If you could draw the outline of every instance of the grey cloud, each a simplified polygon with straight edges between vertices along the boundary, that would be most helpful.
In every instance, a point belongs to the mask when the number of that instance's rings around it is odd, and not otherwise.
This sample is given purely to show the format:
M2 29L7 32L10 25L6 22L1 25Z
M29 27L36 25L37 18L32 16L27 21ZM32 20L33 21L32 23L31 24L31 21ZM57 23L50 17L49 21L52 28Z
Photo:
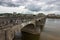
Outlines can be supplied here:
M60 0L32 0L31 2L28 0L19 0L15 2L10 1L12 0L7 1L9 0L0 0L0 5L4 6L13 7L25 6L26 8L27 9L31 11L37 11L35 12L42 11L51 11L56 10L60 10ZM38 2L42 2L47 3L45 5L41 6L42 5L37 5ZM43 9L41 8L44 8L47 4L48 6L47 8ZM56 6L50 7L49 6L50 5L51 5L52 4Z
M40 6L36 4L32 3L28 5L25 7L31 11L36 11L37 12L41 10L41 6Z
M48 4L58 4L56 5L60 4L60 0L53 0L55 1L50 1L46 3Z
M13 7L17 7L21 5L17 5L10 3L6 3L4 2L0 4L0 5L4 6Z
M60 6L56 6L55 9L59 11L60 11Z
M60 10L60 0L46 0L48 1L44 0L34 0L37 1L35 4L31 3L32 4L27 5L27 7L29 10L38 12L39 11L51 11L58 10L56 11ZM44 2L47 3L43 6L37 5L37 2ZM43 8L47 5L49 6L47 8L42 10L41 8ZM50 5L56 5L51 7L50 6ZM33 2L34 2L34 1L33 0Z
M54 10L53 7L49 7L46 9L41 10L43 11L53 11Z
M57 1L55 0L34 0L37 1L44 2L48 2Z
M21 5L24 5L26 1L27 3L27 0L19 0L15 2L13 2L10 0L0 0L0 5L4 6L13 7L17 7Z

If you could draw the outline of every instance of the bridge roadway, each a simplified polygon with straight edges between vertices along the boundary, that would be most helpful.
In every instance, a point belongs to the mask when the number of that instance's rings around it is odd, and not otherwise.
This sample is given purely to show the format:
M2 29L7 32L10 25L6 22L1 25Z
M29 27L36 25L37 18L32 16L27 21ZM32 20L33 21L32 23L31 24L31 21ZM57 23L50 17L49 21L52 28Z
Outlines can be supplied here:
M22 23L22 22L18 24L18 23L16 23L13 25L13 24L9 24L5 26L0 28L0 40L13 40L13 39L16 33L19 33L22 29L24 29L27 25L29 25L29 27L27 27L36 30L38 27L40 28L41 25L44 25L45 22L45 17L42 17L43 18L35 19L35 20L28 21L27 22L26 21ZM34 27L30 27L30 25L34 25ZM41 22L43 22L41 23ZM43 23L43 24L42 23ZM26 30L27 31L27 30Z

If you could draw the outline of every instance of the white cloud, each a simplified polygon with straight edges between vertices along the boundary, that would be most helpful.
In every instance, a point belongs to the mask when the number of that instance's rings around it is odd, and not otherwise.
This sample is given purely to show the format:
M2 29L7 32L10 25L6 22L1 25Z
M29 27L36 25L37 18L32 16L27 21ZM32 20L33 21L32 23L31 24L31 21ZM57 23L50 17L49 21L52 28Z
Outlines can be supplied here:
M16 7L6 7L0 6L0 12L21 12L26 9L25 8L24 6Z
M38 12L36 13L41 12L47 12L45 13L49 12L47 13L52 12L58 12L59 14L60 8L60 0L0 0L0 6L1 4L0 8L0 12L13 12L13 11L17 12L30 13L35 13ZM3 10L3 8L4 8L4 9Z

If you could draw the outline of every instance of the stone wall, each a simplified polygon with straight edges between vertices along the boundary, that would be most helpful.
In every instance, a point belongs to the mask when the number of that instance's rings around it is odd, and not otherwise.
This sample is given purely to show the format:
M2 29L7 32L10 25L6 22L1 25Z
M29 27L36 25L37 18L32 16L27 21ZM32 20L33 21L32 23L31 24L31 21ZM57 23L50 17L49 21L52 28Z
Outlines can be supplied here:
M5 31L1 30L0 31L0 40L5 40Z

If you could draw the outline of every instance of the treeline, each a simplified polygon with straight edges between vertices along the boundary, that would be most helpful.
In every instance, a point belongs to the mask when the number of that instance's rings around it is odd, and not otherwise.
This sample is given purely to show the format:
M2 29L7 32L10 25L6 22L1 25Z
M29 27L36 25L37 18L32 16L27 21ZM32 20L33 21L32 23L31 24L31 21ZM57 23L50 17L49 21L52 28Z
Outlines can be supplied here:
M19 13L0 13L0 16L10 17L13 16L21 16L23 14Z
M45 16L45 14L41 13L36 14L38 15L32 14L25 14L13 12L14 13L0 13L0 16L11 17L16 17L21 16L19 17L24 16L24 17L27 16L31 16L31 17L35 16L42 17L40 16Z

